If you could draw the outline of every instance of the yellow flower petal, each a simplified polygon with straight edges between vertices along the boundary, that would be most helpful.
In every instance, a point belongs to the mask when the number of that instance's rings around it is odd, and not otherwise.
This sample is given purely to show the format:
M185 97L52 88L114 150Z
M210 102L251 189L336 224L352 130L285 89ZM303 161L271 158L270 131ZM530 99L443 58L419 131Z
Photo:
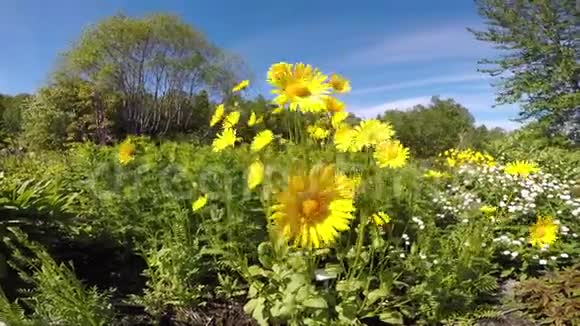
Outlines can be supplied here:
M221 104L216 107L216 108L210 122L210 127L212 127L218 123L219 122L220 122L224 114L225 109L223 104Z
M247 181L248 187L251 190L258 186L259 185L263 182L265 168L262 162L258 160L257 160L251 164L248 170L248 177Z
M248 81L250 80L244 80L242 81L234 87L233 86L232 92L237 92L242 90L248 87L250 82Z
M391 219L389 215L383 212L378 212L372 215L373 222L378 226L381 226L387 224L391 221Z
M345 103L333 97L329 96L328 96L324 98L324 103L328 112L343 112L345 109Z
M255 125L256 124L256 120L257 120L255 112L252 111L249 119L247 124L251 127Z
M448 177L449 177L449 173L448 175L447 173L434 170L427 170L425 174L424 173L424 177L428 178L437 179Z
M331 122L332 127L336 129L340 127L343 121L348 117L349 113L347 112L337 112L333 114L332 113Z
M226 116L223 123L223 127L224 129L233 128L239 122L240 116L240 112L236 111L233 111Z
M351 89L350 82L345 78L339 75L335 74L332 74L330 78L330 84L335 91L339 93L345 93L350 91Z
M282 106L278 106L278 107L272 110L272 114L278 114L282 113L284 108Z
M136 150L136 146L132 143L131 139L128 139L121 143L118 150L118 158L119 162L123 165L127 165L129 163L134 160L134 155Z
M222 131L212 143L213 151L215 152L219 152L229 147L233 147L236 141L237 141L236 130L234 129L229 128L222 130Z
M207 203L208 197L207 199L207 195L203 195L199 197L198 197L196 201L192 203L192 209L194 212L199 210L204 207Z
M254 138L251 144L251 151L253 152L257 152L261 150L273 141L274 135L272 131L268 130L264 130L264 131L259 132Z

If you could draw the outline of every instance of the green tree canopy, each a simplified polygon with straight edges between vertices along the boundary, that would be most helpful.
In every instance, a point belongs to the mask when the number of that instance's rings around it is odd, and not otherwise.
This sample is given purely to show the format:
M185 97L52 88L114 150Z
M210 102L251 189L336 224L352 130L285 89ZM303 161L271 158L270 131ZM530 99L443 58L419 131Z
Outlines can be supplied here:
M547 119L561 124L572 119L580 119L578 112L580 108L580 58L577 27L578 15L574 0L476 0L480 15L486 20L487 28L481 31L472 30L477 39L492 43L499 49L504 50L504 55L497 58L481 60L485 67L483 71L499 77L497 102L501 104L508 103L522 103L521 119L536 118Z
M77 43L64 55L64 59L56 74L56 84L70 84L70 81L85 83L87 87L83 86L83 97L90 100L89 112L96 128L109 128L105 122L109 118L113 119L115 134L163 134L187 130L197 118L192 106L197 95L204 90L218 96L226 93L245 72L240 60L228 55L208 41L203 34L174 16L156 14L138 19L118 15L104 20L84 31Z
M5 95L0 95L0 123L6 132L10 134L14 134L19 133L21 129L22 111L31 97L31 95L24 93L13 96Z
M440 99L434 96L429 106L418 105L408 110L397 110L387 111L379 118L392 124L396 132L398 139L412 150L414 155L418 157L429 157L434 156L447 149L468 144L470 135L474 132L474 119L467 109L451 99Z

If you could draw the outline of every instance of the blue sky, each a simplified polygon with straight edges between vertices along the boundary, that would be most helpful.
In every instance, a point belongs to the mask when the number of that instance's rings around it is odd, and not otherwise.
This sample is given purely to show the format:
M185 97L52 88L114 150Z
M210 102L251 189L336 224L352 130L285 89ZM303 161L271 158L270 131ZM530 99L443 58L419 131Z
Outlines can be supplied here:
M85 27L105 17L119 12L134 16L160 11L176 14L203 32L215 44L241 56L248 64L254 75L250 96L269 92L263 81L269 64L281 61L311 63L328 73L337 72L351 79L353 92L341 98L348 104L348 110L365 117L371 117L388 109L403 109L419 103L427 104L431 96L452 97L471 111L478 123L512 129L518 125L509 120L517 116L517 106L504 106L493 108L494 92L490 78L477 71L477 59L498 55L497 51L487 44L475 40L465 27L483 27L483 21L477 14L474 2L470 0L419 0L311 1L299 0L292 1L156 0L139 1L131 0L35 0L0 0L0 38L4 46L0 52L0 93L31 92L45 83L58 60L58 55L69 47Z

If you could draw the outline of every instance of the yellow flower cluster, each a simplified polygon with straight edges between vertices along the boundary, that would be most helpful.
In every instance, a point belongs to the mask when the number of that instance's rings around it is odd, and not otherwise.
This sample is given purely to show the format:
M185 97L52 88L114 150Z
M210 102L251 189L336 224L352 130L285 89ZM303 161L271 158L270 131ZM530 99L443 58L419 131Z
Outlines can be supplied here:
M439 156L443 158L448 166L453 167L458 167L467 164L489 166L495 166L496 164L495 159L490 155L486 153L482 153L471 149L460 150L454 149L450 149L439 155Z
M409 156L409 149L404 147L399 141L393 139L395 132L390 124L374 119L361 121L359 125L353 128L345 124L340 125L336 130L334 136L334 144L337 150L344 152L356 152L366 148L374 148L374 157L379 167L401 168L405 165Z

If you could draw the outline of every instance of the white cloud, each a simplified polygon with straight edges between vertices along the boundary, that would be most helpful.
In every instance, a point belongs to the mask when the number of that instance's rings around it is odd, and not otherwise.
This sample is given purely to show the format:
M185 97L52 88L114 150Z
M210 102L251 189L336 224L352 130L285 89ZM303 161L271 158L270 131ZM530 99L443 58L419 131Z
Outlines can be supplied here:
M359 49L348 55L344 61L353 64L362 64L373 65L423 61L436 61L437 59L452 58L478 58L487 54L492 48L483 42L477 41L474 37L466 28L466 27L474 24L467 23L456 22L451 24L438 26L428 26L421 29L391 35L365 48Z
M353 113L360 117L367 118L372 118L388 110L404 110L409 109L416 105L425 105L429 104L431 100L431 96L421 96L417 97L400 99L383 103L376 105L369 106L363 107L356 107L351 110Z
M475 117L482 115L496 114L506 118L512 117L517 114L517 106L513 105L506 105L498 107L493 107L494 103L494 96L492 92L482 93L475 94L453 93L438 94L440 99L452 99L469 110ZM409 109L416 105L428 105L431 101L432 95L420 95L414 97L391 100L383 103L365 106L355 106L351 111L357 115L365 118L374 117L382 113L387 110L404 110ZM497 120L501 122L506 120Z
M398 83L393 83L382 85L358 89L351 92L353 95L370 93L402 89L420 87L443 84L465 83L466 82L489 79L490 77L480 73L474 73L470 74L461 74L436 77L432 77L407 81Z

